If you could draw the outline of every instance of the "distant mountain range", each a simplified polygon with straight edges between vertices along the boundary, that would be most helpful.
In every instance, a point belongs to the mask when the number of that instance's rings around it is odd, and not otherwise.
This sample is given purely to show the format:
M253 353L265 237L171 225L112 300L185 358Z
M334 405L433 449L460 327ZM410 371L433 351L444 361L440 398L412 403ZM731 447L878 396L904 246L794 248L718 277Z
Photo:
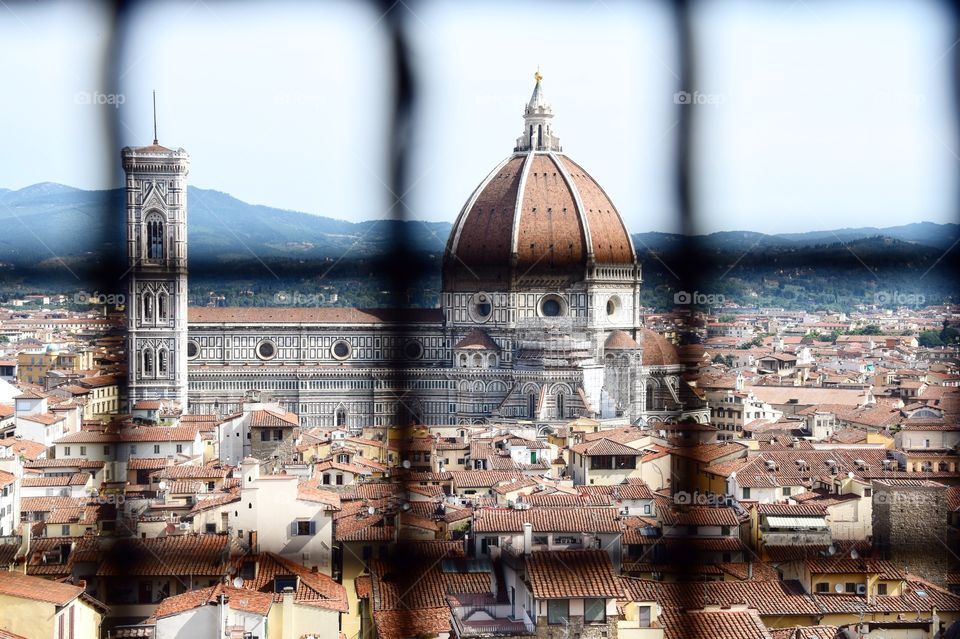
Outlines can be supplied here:
M251 258L251 251L262 257L318 258L337 256L350 247L359 255L385 252L401 224L415 251L442 251L451 227L450 222L400 221L389 220L353 222L243 202L223 192L189 186L188 190L190 258L200 263ZM112 247L123 238L124 198L122 190L89 191L49 182L14 190L0 188L0 220L5 230L0 236L0 257L1 261L35 263L35 258L75 257L103 251L105 241ZM767 234L744 231L724 231L696 237L698 246L712 251L745 250L758 247L796 248L861 240L879 236L936 248L947 248L960 238L960 225L924 222L883 228L869 227L781 234ZM671 250L680 246L684 237L674 233L648 232L633 235L638 252Z
M704 266L704 279L718 278L716 289L759 300L776 302L783 294L798 304L823 303L821 295L805 297L803 283L822 280L816 286L866 292L891 284L877 281L881 278L901 278L905 286L924 277L929 270L950 269L956 261L949 249L960 240L960 225L923 222L883 228L870 227L778 234L730 231L686 238L678 234L654 232L634 233L635 246L644 267L645 289L656 303L668 304L675 281L672 264L683 263L693 248ZM352 222L243 202L225 193L189 186L188 191L191 278L211 290L226 288L227 281L243 279L259 284L266 270L283 275L284 286L311 278L319 261L338 268L326 278L363 282L378 270L371 265L389 254L398 236L406 237L411 251L423 257L427 276L418 300L429 302L439 285L439 264L451 226L450 222L398 221L391 220ZM46 277L63 276L64 264L77 273L123 267L125 209L123 190L86 191L54 183L40 183L18 190L0 189L0 285L43 286ZM941 278L930 276L922 285L938 287L937 300L949 295Z

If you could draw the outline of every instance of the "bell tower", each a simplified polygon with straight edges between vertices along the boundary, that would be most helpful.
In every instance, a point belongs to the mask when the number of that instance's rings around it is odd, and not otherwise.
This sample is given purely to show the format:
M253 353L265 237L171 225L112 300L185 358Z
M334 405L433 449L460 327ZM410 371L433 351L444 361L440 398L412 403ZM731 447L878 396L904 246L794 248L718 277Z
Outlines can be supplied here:
M126 242L128 261L127 349L128 367L128 398L131 408L140 400L174 400L185 413L187 404L187 206L186 178L189 170L189 155L182 149L173 150L159 145L155 131L153 144L143 147L125 147L121 153L126 179Z

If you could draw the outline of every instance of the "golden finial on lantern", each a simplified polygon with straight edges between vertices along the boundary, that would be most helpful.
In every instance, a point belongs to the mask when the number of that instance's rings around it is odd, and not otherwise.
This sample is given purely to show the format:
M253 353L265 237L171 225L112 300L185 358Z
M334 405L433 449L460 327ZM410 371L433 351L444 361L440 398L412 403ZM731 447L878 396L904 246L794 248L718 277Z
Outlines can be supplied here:
M539 65L534 75L536 81L539 82L541 81L543 76L542 76L540 72Z

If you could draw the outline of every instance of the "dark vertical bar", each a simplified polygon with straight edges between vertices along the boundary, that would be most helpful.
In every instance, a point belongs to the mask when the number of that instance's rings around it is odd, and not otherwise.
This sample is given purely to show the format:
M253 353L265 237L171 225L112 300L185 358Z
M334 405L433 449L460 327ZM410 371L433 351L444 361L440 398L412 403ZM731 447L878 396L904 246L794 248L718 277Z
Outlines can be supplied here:
M679 226L683 238L678 254L684 258L676 261L681 290L689 292L702 291L701 280L704 267L696 238L697 230L693 168L695 141L693 137L693 121L698 109L695 105L677 105L675 111L678 119L675 173L675 194ZM696 54L690 0L674 0L677 66L679 78L678 90L693 93L698 89L696 69ZM683 535L675 545L666 550L668 560L676 565L679 574L678 595L685 603L684 609L695 609L702 606L696 599L692 584L694 576L700 574L704 559L694 537ZM682 491L690 495L696 494L698 486L696 472L688 472L688 464L672 464L670 489L672 498ZM694 315L698 308L693 304L683 307L688 314L685 318L685 331L680 331L685 343L694 333ZM675 498L672 508L683 511L689 506L678 504Z

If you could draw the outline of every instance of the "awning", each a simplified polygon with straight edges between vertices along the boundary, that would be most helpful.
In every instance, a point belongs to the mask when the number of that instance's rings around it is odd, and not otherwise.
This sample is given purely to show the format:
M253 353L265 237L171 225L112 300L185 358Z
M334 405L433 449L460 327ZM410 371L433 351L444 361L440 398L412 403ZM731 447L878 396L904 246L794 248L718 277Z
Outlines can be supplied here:
M776 516L768 516L766 519L768 527L775 528L803 528L807 529L826 528L827 523L824 517L798 517Z

